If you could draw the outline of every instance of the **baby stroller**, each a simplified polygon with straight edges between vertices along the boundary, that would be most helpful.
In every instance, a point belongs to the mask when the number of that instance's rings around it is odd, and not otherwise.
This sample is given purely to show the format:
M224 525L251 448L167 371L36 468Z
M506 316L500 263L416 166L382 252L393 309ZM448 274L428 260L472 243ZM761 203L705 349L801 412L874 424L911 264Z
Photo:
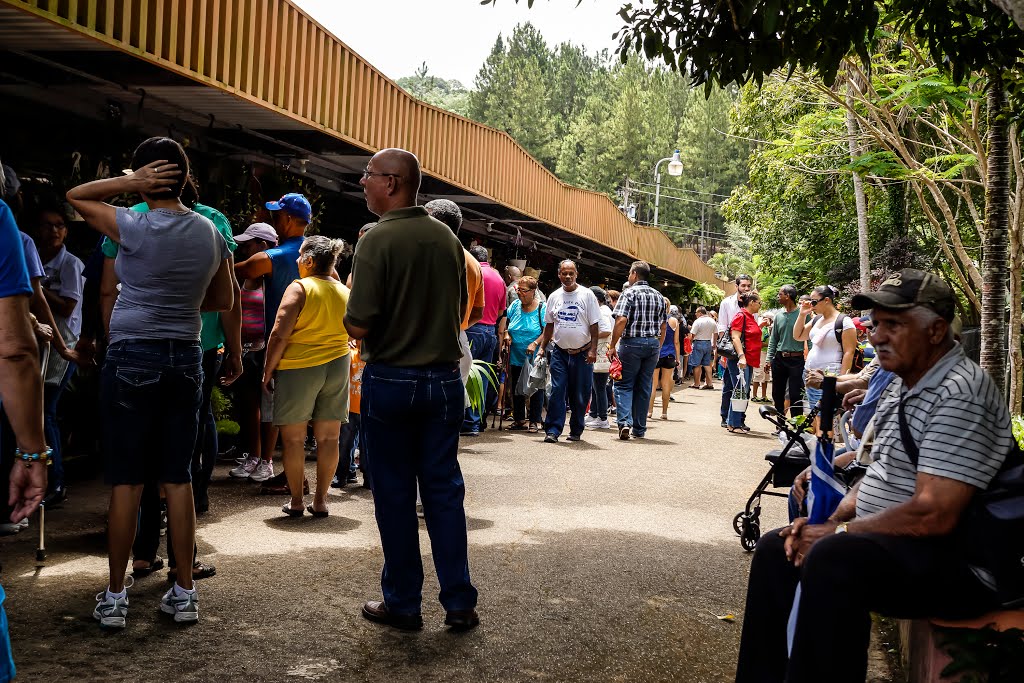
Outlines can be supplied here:
M762 495L788 497L788 490L792 485L796 476L810 465L813 441L809 443L810 431L820 409L816 406L799 425L789 420L772 406L759 407L759 415L779 429L780 441L785 440L782 448L771 451L764 456L771 466L746 503L745 510L737 514L733 520L733 527L740 539L742 547L748 552L753 551L761 535L759 520L761 509L760 499ZM786 488L785 492L769 491L769 487L778 488Z

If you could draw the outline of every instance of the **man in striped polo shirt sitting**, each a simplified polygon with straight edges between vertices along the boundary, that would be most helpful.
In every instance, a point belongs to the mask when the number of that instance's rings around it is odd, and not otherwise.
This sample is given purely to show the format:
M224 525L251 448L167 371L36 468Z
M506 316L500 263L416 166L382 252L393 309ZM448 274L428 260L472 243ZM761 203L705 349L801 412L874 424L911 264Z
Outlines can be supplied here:
M984 571L969 567L953 532L973 495L988 486L1013 446L1008 412L1000 390L953 338L954 294L935 274L905 268L871 293L853 297L853 308L871 309L875 327L871 338L883 368L897 375L882 396L875 417L874 463L825 524L808 525L805 518L765 535L757 545L751 568L736 682L864 682L872 611L902 618L932 617L967 618L994 609L998 604ZM909 448L900 436L900 402L913 444ZM801 592L795 611L792 606L798 582ZM787 626L791 637L791 650L787 656ZM918 459L907 455L916 447Z

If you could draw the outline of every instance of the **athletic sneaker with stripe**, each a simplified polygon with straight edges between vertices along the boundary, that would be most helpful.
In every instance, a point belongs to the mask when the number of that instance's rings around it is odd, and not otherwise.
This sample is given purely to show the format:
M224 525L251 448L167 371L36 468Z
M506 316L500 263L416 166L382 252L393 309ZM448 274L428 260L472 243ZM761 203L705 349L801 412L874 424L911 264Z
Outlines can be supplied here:
M198 600L197 592L177 594L176 585L172 586L162 598L160 608L162 612L173 615L175 623L193 623L199 621Z
M100 622L100 626L104 628L125 628L129 604L127 597L127 591L134 583L132 577L127 577L125 584L125 597L119 598L109 595L106 590L102 591L95 596L97 603L92 616Z

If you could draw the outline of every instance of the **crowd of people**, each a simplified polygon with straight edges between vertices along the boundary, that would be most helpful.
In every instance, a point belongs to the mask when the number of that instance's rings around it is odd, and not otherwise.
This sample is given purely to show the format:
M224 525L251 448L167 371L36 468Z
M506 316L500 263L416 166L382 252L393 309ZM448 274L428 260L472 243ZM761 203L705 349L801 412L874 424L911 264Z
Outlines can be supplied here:
M78 185L65 194L73 214L102 238L86 264L66 250L68 212L62 203L35 203L27 210L8 188L0 205L0 393L13 455L8 533L18 532L37 505L67 502L57 405L75 369L99 361L104 479L111 488L108 513L108 586L97 594L93 616L104 628L126 627L132 582L164 567L157 548L165 514L170 585L158 607L180 624L199 621L197 581L217 571L198 557L195 518L210 509L209 488L219 451L212 403L215 387L231 387L241 426L241 455L229 477L259 482L262 492L288 496L280 511L285 517L329 517L328 489L361 482L372 491L384 559L380 597L361 606L364 618L399 629L420 630L423 577L417 514L426 522L447 626L462 631L478 625L477 590L471 581L459 439L479 437L492 413L510 414L510 430L543 435L543 443L579 442L590 429L624 440L645 438L659 398L661 420L669 420L674 385L711 391L721 377L721 425L733 434L747 434L746 401L773 403L776 411L795 420L821 402L823 377L833 375L853 414L862 449L843 457L871 464L824 524L807 524L806 471L792 487L790 526L764 536L754 555L737 680L811 680L844 648L866 646L868 611L931 612L930 592L950 583L963 587L963 597L945 606L956 615L992 604L992 578L973 570L947 537L975 490L986 487L1012 450L1007 410L990 379L966 358L955 338L953 293L936 276L908 269L852 302L872 315L854 319L837 308L838 290L826 284L801 297L792 284L780 288L774 314L744 274L716 312L696 307L691 319L650 284L651 265L634 261L621 291L580 284L577 262L558 263L559 287L545 295L536 278L512 266L499 274L484 247L460 243L461 211L448 199L417 205L421 178L418 159L406 150L386 149L371 157L361 180L368 209L379 219L360 230L347 279L337 272L343 242L307 232L314 208L299 192L265 204L272 220L252 223L237 235L221 211L201 203L186 151L171 138L150 138L136 148L128 174ZM469 400L465 380L480 361L497 369L481 404ZM311 488L303 469L307 451L316 451L316 480ZM128 208L109 203L121 195L138 195L144 201ZM885 588L856 580L885 570ZM0 636L0 674L13 665ZM863 680L859 658L843 680ZM279 442L283 470L275 476L274 458Z

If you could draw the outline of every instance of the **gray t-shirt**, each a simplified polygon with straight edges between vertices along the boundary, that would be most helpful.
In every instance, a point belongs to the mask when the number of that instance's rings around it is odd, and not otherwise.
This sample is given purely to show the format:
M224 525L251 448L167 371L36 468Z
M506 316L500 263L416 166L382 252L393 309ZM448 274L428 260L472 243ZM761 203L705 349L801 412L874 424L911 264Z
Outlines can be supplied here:
M193 211L181 212L163 209L142 213L118 207L116 216L120 237L120 247L115 263L115 270L121 282L121 290L113 310L110 326L110 343L128 339L169 339L200 341L200 308L208 286L223 260L230 257L228 246L211 221Z
M861 481L857 499L857 517L863 517L909 500L915 492L917 473L922 472L963 482L981 489L986 488L1003 463L1012 445L1009 414L1000 392L989 376L967 357L958 343L911 389L905 390L899 376L893 380L883 394L874 418L875 438L872 453L876 458ZM902 443L898 419L898 405L902 398L910 433L919 449L919 465L914 468Z

